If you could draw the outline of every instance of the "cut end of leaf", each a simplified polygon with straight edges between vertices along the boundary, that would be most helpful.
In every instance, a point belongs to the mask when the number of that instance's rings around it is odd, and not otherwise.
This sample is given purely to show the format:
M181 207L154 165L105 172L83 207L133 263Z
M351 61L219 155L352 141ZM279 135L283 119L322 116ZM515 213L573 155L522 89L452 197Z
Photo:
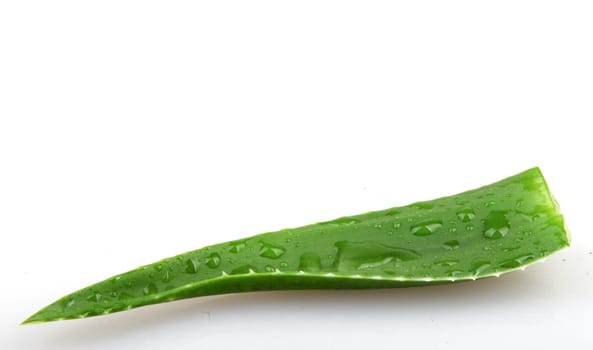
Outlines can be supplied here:
M543 189L553 206L553 213L562 223L563 230L560 232L563 236L565 242L564 248L571 245L572 238L559 204L555 197L552 193L548 184L539 167L535 167L527 171L534 171L541 180L543 185Z

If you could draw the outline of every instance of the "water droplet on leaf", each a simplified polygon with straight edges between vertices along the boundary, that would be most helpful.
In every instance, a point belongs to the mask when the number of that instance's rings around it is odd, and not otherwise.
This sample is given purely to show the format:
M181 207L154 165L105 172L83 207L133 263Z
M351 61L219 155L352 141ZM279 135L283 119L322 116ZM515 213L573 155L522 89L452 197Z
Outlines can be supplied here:
M211 253L206 259L206 265L211 268L215 268L219 266L221 261L221 256L217 253Z
M103 295L102 294L98 292L95 292L86 298L87 301L96 302L98 302L102 300L103 299Z
M417 236L427 236L432 234L438 231L442 226L442 221L438 220L430 220L432 221L428 221L412 226L411 229L412 234L413 234Z
M358 269L362 270L375 268L393 262L398 262L414 260L419 258L420 254L413 250L389 246L372 241L362 242L353 242L344 241L336 243L338 253L336 266L338 271L350 271Z
M502 263L498 265L503 268L515 268L520 266L535 258L535 256L531 254L524 254L503 262Z
M459 260L455 259L442 259L434 262L435 265L443 267L451 266L455 265L459 263Z
M474 261L471 266L470 269L471 274L476 275L474 276L482 275L490 265L490 261L481 259Z
M143 291L144 295L148 295L157 293L158 292L158 288L157 287L154 283L151 283L144 287Z
M200 264L197 258L191 258L186 261L186 266L187 266L185 270L187 273L194 274L198 272L198 269Z
M506 217L506 211L492 211L487 216L484 221L484 230L483 234L485 238L492 239L498 239L502 238L508 234L510 228L509 223Z
M450 270L452 271L448 271L447 274L448 277L459 277L464 275L464 272L460 270Z
M457 212L457 216L460 221L465 222L469 222L473 220L475 216L475 212L471 209L467 209Z
M246 242L244 241L234 241L236 242L231 242L228 251L236 254L242 251L246 246Z
M286 251L283 247L269 243L264 242L260 242L261 247L259 252L259 256L272 259L277 259L281 257Z
M304 253L300 258L299 266L299 270L307 271L312 272L320 271L321 269L321 261L320 256L314 253Z
M337 219L329 221L324 222L320 222L319 224L328 225L350 225L360 223L361 221L360 219L349 217L342 217Z
M443 242L443 247L447 250L453 250L458 249L460 244L459 243L457 240L451 240L444 243Z
M171 279L171 275L169 271L165 271L162 277L162 281L165 282L165 283L170 281Z

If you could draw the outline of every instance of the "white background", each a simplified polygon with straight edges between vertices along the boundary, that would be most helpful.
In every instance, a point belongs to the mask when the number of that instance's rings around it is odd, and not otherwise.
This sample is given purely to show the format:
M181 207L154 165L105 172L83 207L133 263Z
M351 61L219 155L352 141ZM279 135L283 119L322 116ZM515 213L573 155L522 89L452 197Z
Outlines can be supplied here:
M593 258L591 166L593 101L593 6L590 1L145 1L19 1L0 2L0 256L2 295L0 299L0 348L7 349L304 349L424 348L429 349L584 349L593 346ZM26 317L62 295L127 269L209 244L451 194L495 181L539 164L564 211L574 244L541 264L494 279L456 285L394 290L250 293L185 300L89 319L18 327Z

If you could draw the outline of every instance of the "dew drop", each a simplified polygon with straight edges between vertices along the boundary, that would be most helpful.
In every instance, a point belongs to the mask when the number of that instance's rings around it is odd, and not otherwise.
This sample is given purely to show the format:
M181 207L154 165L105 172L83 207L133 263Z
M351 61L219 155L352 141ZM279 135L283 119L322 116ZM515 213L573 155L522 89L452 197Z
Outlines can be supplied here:
M275 272L275 268L274 267L270 265L266 265L264 269L265 269L266 272Z
M446 267L455 265L459 263L459 260L455 259L441 259L443 260L438 260L434 262L435 265L443 267Z
M231 242L228 251L236 254L242 251L246 246L246 242L244 241L234 241L236 242Z
M158 291L158 290L157 286L153 283L149 283L148 285L143 288L143 291L144 295L148 295L157 293Z
M376 224L372 226L377 229L382 229L383 225L382 227L382 224Z
M103 299L103 295L102 294L98 292L95 292L86 298L87 301L94 302L98 302L102 300Z
M510 246L503 248L503 252L508 252L519 249L521 248L520 244L519 246Z
M265 242L260 242L261 247L260 248L259 255L266 258L273 259L277 259L281 257L286 251L283 247L269 243Z
M507 235L508 233L508 227L502 227L498 228L490 228L485 231L484 234L485 237L491 239L499 239Z
M465 231L470 231L470 232L474 230L475 229L474 225L469 224L471 225L466 225L465 229L467 230Z
M524 254L503 262L502 263L498 265L503 268L515 268L520 266L534 259L536 257L532 254Z
M393 228L395 229L399 229L401 227L401 223L400 222L396 222L393 224Z
M482 259L481 259L474 261L471 266L470 269L471 274L477 276L481 275L485 272L487 268L491 266L491 265L490 261Z
M155 266L155 268L157 271L161 271L163 267L162 264L159 264Z
M447 274L448 277L459 277L464 275L464 271L458 270L450 270L452 271L448 271Z
M321 269L321 261L320 256L314 253L304 253L300 258L299 266L299 270L313 272L320 271Z
M279 263L280 267L284 268L288 267L288 263L284 261Z
M356 218L350 217L342 217L337 219L329 221L324 222L320 222L319 224L326 225L350 225L359 223L363 222L361 220Z
M485 219L484 223L484 227L483 236L489 239L498 239L502 238L508 234L509 230L509 223L506 217L506 211L491 211Z
M221 261L221 256L217 253L211 253L206 259L206 265L211 268L215 268L219 266Z
M475 216L475 212L471 209L467 209L457 212L457 216L460 221L465 222L469 222L473 220Z
M408 261L420 258L420 254L413 250L389 246L372 241L360 242L341 241L337 243L338 253L336 266L338 271L347 271L371 269L394 262Z
M198 272L198 269L200 264L197 258L191 258L187 260L186 261L186 268L185 270L187 273L194 274Z
M171 273L169 271L165 271L161 279L162 279L163 283L164 281L165 283L170 281L171 279Z
M438 220L430 220L432 221L428 221L412 226L411 229L412 234L413 234L417 236L427 236L432 234L438 231L442 226L442 221Z
M459 243L457 240L449 240L451 241L444 242L443 245L444 249L449 250L453 250L458 249L460 244Z

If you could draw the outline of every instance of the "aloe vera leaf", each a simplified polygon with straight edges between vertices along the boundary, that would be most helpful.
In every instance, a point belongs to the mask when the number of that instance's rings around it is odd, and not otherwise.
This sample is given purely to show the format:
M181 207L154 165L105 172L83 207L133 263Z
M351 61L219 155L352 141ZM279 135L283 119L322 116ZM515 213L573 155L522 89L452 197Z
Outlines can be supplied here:
M187 298L228 293L270 290L382 288L420 286L470 280L498 275L521 268L569 245L570 241L559 207L551 194L539 168L533 168L495 183L456 195L385 210L344 217L303 227L262 234L239 240L214 245L162 260L113 277L65 296L39 311L22 323L29 323L88 317L116 312L147 305Z

